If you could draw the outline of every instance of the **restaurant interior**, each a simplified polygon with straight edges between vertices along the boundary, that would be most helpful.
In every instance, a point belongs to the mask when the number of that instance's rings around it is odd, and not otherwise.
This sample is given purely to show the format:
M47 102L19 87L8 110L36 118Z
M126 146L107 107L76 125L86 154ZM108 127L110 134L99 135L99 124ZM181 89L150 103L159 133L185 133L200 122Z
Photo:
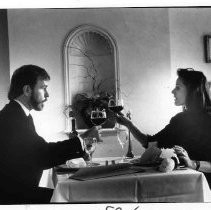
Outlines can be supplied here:
M120 8L36 8L0 9L0 110L8 102L7 95L11 76L18 67L27 64L34 64L45 68L51 78L48 89L50 96L42 112L33 111L32 113L37 133L50 143L66 139L71 129L71 119L66 113L74 102L76 95L85 93L92 97L99 96L100 92L111 93L124 101L124 113L130 112L132 121L145 133L152 135L161 130L175 114L181 111L181 107L175 107L173 96L171 92L175 85L176 74L177 68L193 68L203 72L207 77L208 81L211 80L210 61L210 56L209 35L211 36L211 7L168 7L146 8ZM113 128L117 125L106 123L100 130L99 142L93 156L97 158L108 157L118 157L127 153L128 145L121 145L117 133ZM132 153L137 156L142 155L145 149L131 136ZM79 133L84 131L89 127L82 116L76 116L76 127ZM42 186L48 185L49 180L49 170L43 173ZM95 72L95 80L87 70L89 62L93 64L91 70ZM129 131L122 125L120 134L124 136ZM96 89L93 89L93 81L96 81Z

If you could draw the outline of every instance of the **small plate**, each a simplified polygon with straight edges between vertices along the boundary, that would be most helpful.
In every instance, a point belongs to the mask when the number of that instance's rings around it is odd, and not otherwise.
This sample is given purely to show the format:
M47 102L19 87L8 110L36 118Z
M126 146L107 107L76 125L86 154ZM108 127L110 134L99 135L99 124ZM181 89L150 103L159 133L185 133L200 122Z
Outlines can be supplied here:
M61 166L56 166L55 169L56 172L59 173L69 173L74 172L80 169L78 168L72 168L68 167L65 165L59 165Z
M131 164L136 166L151 167L155 167L159 165L161 163L157 161L158 162L153 161L155 162L144 162L140 160L142 159L138 158L136 159L134 159L129 162Z
M146 167L155 167L159 166L159 163L133 163L132 165Z
M178 170L186 170L188 168L184 165L180 165L175 169Z
M98 163L93 162L91 166L83 167L69 167L65 164L61 165L55 167L55 171L58 173L71 173L77 171L82 168L85 168L90 167L88 168L100 166L100 164Z

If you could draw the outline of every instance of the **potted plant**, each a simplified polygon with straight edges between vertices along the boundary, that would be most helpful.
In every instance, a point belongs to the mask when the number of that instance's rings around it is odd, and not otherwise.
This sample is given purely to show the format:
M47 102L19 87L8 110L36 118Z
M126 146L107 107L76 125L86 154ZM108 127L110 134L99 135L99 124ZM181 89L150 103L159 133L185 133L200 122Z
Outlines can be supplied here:
M95 65L94 59L94 55L92 55L91 50L87 52L72 46L70 48L74 50L77 50L80 54L87 61L83 64L73 64L79 66L83 69L84 73L83 77L89 81L91 85L91 89L90 90L86 90L86 92L81 93L77 93L72 99L72 104L68 105L65 107L65 111L69 110L70 113L68 117L71 117L73 114L76 119L76 123L78 128L89 128L93 126L93 124L91 121L91 111L95 109L100 109L98 110L104 109L106 110L107 118L108 120L101 126L104 128L110 128L114 127L115 122L111 119L111 115L108 110L108 102L111 97L115 97L115 93L108 93L108 91L105 91L105 87L103 88L105 82L109 80L109 81L113 79L114 78L100 78L99 72Z
M76 117L81 117L88 128L92 127L93 125L92 121L91 120L91 111L94 110L98 109L101 110L105 109L106 111L107 117L107 121L101 126L104 128L110 128L114 127L115 122L112 120L112 116L110 112L108 110L108 102L111 97L113 97L113 95L106 92L99 92L98 94L90 96L87 94L86 93L82 94L77 94L75 97L71 106L72 109L75 114L76 119L78 118Z

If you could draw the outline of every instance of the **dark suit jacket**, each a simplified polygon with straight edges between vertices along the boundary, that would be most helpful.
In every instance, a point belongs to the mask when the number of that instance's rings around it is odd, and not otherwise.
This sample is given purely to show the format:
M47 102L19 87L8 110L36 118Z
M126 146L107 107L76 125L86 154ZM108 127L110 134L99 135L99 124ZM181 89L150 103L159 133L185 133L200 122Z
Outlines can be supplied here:
M55 143L48 143L41 137L37 134L34 128L30 123L27 117L19 104L14 101L12 101L4 107L0 112L0 202L5 203L44 203L49 202L52 192L52 191L38 187L41 176L44 169L48 169L59 164L63 164L68 159L80 157L83 153L80 142L78 138L62 141Z

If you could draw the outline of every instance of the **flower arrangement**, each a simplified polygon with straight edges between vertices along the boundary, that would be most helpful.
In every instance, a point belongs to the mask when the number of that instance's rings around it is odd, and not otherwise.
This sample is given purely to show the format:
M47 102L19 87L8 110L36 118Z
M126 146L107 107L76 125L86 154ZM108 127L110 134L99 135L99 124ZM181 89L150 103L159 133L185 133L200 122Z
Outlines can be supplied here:
M106 110L107 118L110 119L109 116L110 116L110 112L108 112L108 103L110 98L114 96L106 92L99 92L98 94L89 96L89 95L85 93L81 94L77 94L74 99L72 104L68 106L66 106L65 110L71 110L69 116L70 117L76 117L80 115L87 126L89 128L93 126L93 124L91 121L91 111L97 109L101 110L105 109ZM105 127L112 127L114 126L114 122L107 120L107 122L101 126Z
M91 111L94 109L98 108L99 110L103 109L108 110L108 101L112 97L116 96L112 88L109 83L109 90L113 91L113 92L108 93L108 90L104 86L107 81L113 79L108 77L106 78L101 78L100 72L96 65L95 56L96 58L96 53L91 50L83 49L73 46L69 48L82 57L84 61L83 63L76 63L70 65L75 65L79 67L83 72L82 76L85 80L89 81L91 86L90 90L86 90L86 92L82 93L77 93L72 99L72 104L66 106L64 112L70 112L65 116L69 117L73 116L79 119L82 119L88 129L93 126L93 125L90 119ZM114 122L106 122L102 127L110 127L114 126ZM97 63L99 68L101 64ZM106 111L108 117L109 115L108 111L107 112ZM76 124L79 124L78 119Z

